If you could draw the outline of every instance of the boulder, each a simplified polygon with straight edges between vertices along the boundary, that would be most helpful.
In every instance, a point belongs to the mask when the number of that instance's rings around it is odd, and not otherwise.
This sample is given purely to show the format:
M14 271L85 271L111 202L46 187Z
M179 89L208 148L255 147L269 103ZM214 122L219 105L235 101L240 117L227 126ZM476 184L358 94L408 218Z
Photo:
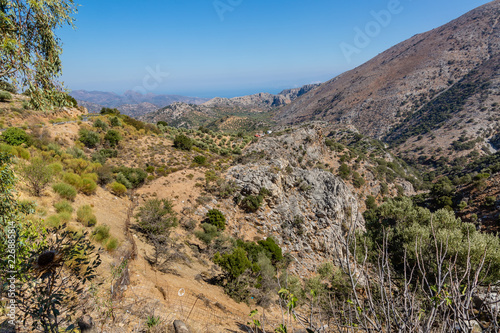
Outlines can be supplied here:
M175 320L173 323L174 328L175 332L176 333L190 333L189 329L187 327L183 322L179 320Z

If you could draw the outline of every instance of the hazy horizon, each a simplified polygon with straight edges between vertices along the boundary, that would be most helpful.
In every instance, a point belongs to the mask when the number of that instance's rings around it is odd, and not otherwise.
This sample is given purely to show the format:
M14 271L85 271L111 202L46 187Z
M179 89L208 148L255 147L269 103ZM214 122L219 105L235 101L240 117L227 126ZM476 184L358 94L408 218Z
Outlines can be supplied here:
M260 0L250 1L238 0L192 1L188 3L176 0L167 2L152 0L138 6L132 1L116 1L100 2L93 0L82 3L76 18L76 32L67 27L57 32L63 43L63 81L70 90L106 91L121 94L127 90L134 90L143 93L178 95L208 98L241 96L262 92L277 93L282 90L316 82L325 82L342 73L358 66L394 45L415 35L438 27L487 2L483 0L457 1L365 0L354 3L334 3L324 0L307 3L295 1L270 3Z

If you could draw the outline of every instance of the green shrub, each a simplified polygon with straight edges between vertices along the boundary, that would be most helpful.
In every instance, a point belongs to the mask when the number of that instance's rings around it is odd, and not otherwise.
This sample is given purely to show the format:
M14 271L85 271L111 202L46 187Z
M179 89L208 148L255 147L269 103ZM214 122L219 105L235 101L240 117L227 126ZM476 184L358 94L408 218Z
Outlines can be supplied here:
M489 207L490 207L494 206L497 200L496 201L496 197L492 196L488 196L487 198L486 196L485 205Z
M40 158L34 158L30 163L26 163L22 164L20 168L20 172L29 187L32 194L36 196L40 196L45 188L49 185L53 178L53 174L52 170L44 160Z
M77 106L78 108L78 103L76 99L68 94L66 94L64 98L65 98L66 102L68 102L68 105L76 108Z
M193 143L192 139L182 134L181 135L177 135L174 140L174 147L181 150L189 151L192 149Z
M118 131L114 130L108 130L104 138L105 141L108 142L111 147L116 147L118 144L121 139L122 141L122 137Z
M92 206L88 205L82 205L84 206L80 206L77 210L77 221L83 224L84 226L89 227L96 225L97 221L97 219L93 212Z
M74 146L66 149L66 153L72 156L77 159L87 159L87 157L83 150L82 150L79 148Z
M207 212L206 218L206 222L213 225L217 227L218 230L225 230L226 226L226 219L222 212L216 209L212 209Z
M47 147L48 150L54 152L55 154L60 156L62 154L61 149L61 148L58 144L54 143L49 143Z
M207 223L203 223L202 225L203 231L195 231L195 236L207 245L211 244L211 243L215 237L216 238L218 235L217 227L213 225Z
M11 83L5 81L1 81L0 79L0 90L4 90L5 91L13 94L17 94L17 90L15 85Z
M261 206L263 201L263 197L259 195L258 196L250 195L242 199L241 204L242 207L246 210L250 212L256 212Z
M381 183L380 186L380 191L382 195L387 195L389 193L389 189L387 183Z
M112 183L111 183L108 188L114 194L118 196L120 196L124 195L127 191L127 190L126 186L116 181Z
M92 235L93 239L99 242L102 242L108 239L110 236L109 230L110 230L109 226L105 225L99 225L95 227L92 233Z
M342 179L347 180L349 176L351 173L351 168L346 164L344 163L339 167L338 174Z
M72 186L68 184L64 183L56 183L58 184L54 184L52 188L53 188L54 192L55 192L61 196L61 198L73 201L75 198L77 194L77 190Z
M100 150L92 154L92 160L97 162L101 164L101 165L105 164L108 158L116 158L118 155L118 151L114 149L100 149Z
M369 195L365 201L366 208L369 210L375 209L377 206L375 197Z
M62 212L58 214L58 215L62 223L66 223L70 221L72 217L72 214L69 212Z
M63 174L62 180L66 183L73 186L78 189L81 188L82 182L82 178L78 174L69 172L67 172Z
M84 179L89 179L95 182L97 182L99 177L97 173L85 173L81 175L81 178Z
M123 185L128 189L131 189L133 187L129 180L126 178L124 174L120 172L120 173L117 174L115 178L117 182Z
M240 247L238 247L231 252L233 253L225 253L221 255L219 252L216 253L213 260L215 264L219 265L232 279L236 279L246 270L252 266L250 262L244 249Z
M358 172L354 172L353 175L353 179L352 177L353 184L355 188L360 188L365 184L365 180L364 179Z
M199 165L205 165L207 161L207 158L205 156L201 155L194 157L193 162Z
M31 156L29 151L26 149L20 146L16 146L18 147L15 147L15 154L16 156L25 160L30 160Z
M108 129L108 125L102 120L100 119L96 119L93 124L94 127L102 129L104 131L106 131Z
M114 237L110 237L106 243L106 250L111 252L115 250L118 247L119 243L118 239Z
M13 146L18 146L24 144L30 144L31 142L31 137L22 129L14 127L11 127L2 133L2 140L6 143Z
M66 159L63 161L65 165L67 170L70 170L79 175L83 173L84 172L89 172L96 166L91 164L90 162L85 159L79 158L72 158L70 159Z
M94 148L99 144L100 140L99 134L95 132L83 129L79 131L79 141L81 141L86 147L90 148Z
M123 166L119 167L113 169L113 172L117 173L121 173L125 178L120 177L120 181L118 178L118 174L116 180L129 188L136 188L140 186L144 181L148 175L144 170L137 168L128 168ZM128 184L125 182L128 181Z
M12 100L12 96L9 92L5 91L0 91L0 102L7 102Z
M269 196L271 196L271 191L264 187L261 187L259 191L259 196L263 196L261 197L265 198Z
M55 208L57 213L65 212L72 213L74 210L70 202L66 200L62 200L54 204L54 208Z
M49 167L52 171L54 175L57 175L61 173L63 169L63 168L62 164L58 162L54 162L54 163L49 164Z
M138 227L142 232L146 234L159 235L168 233L172 227L177 226L177 220L175 210L174 212L172 202L166 199L155 199L148 199L139 209L139 211L136 217L138 221Z
M114 108L107 108L105 107L101 109L100 114L105 115L112 115L116 116L120 115L120 111L118 109Z
M325 145L329 147L332 151L338 152L342 152L344 150L345 146L331 139L325 139Z
M283 255L282 250L276 242L273 237L268 237L264 240L262 240L258 241L258 245L263 249L267 256L271 259L273 263L276 263L284 259Z
M110 121L111 126L116 127L121 127L122 125L122 123L118 117L112 117L109 119Z
M16 147L14 147L4 143L0 144L0 152L7 153L5 154L10 154L15 156L17 155L17 151Z
M88 195L94 194L96 190L97 186L97 185L92 179L88 178L83 178L81 182L80 191L85 194Z
M500 280L500 240L497 236L479 232L473 224L462 222L460 218L456 218L453 212L442 208L434 213L425 208L415 206L410 198L397 198L386 201L375 210L365 215L366 225L366 236L370 238L367 244L371 244L368 253L372 256L374 261L378 260L378 246L383 243L383 230L386 230L389 236L388 242L390 258L394 268L398 270L399 274L404 274L404 265L403 261L406 256L410 266L416 263L418 255L424 255L425 260L430 263L436 263L436 248L446 248L446 256L443 260L448 261L457 260L457 273L461 274L468 266L472 271L472 275L485 255L485 267L490 267L480 274L485 283ZM416 251L416 242L420 248L417 255ZM470 262L466 259L470 255Z
M60 226L61 224L61 219L59 215L52 215L45 219L45 225L50 228L56 228Z
M159 129L155 126L151 124L145 124L144 122L140 121L128 116L124 115L123 116L123 122L133 127L138 131L142 129L146 131L146 132L150 132L151 131L155 133L160 133Z

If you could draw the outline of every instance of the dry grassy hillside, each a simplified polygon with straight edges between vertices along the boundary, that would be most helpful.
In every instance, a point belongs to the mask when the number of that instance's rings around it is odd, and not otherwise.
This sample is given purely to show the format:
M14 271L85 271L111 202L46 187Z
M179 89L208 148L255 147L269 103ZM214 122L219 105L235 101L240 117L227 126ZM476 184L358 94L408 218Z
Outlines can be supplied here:
M4 128L0 150L17 155L15 169L20 181L18 188L21 200L36 203L36 211L29 218L35 226L55 227L65 224L67 229L80 233L87 232L91 241L98 247L103 262L98 269L98 289L87 289L83 300L84 312L91 316L99 329L117 332L134 332L143 330L149 320L161 319L154 327L168 327L173 319L182 319L196 332L217 332L241 329L251 309L257 307L266 314L268 323L278 320L280 311L275 303L277 295L250 288L244 302L238 303L228 293L217 280L223 272L212 261L216 251L225 251L236 238L252 244L273 234L285 251L290 251L289 271L306 276L314 276L315 270L328 256L321 255L309 266L299 263L300 249L282 237L281 233L262 229L261 217L272 211L285 194L269 192L255 212L249 212L244 203L246 194L233 180L238 171L228 177L228 170L248 170L265 167L264 162L286 157L290 166L278 172L286 178L290 168L306 172L342 175L348 185L346 191L352 191L363 209L365 199L372 195L378 201L406 190L412 192L412 186L405 178L414 177L394 163L388 167L379 160L390 156L380 147L371 146L370 140L353 139L354 133L327 137L319 129L289 129L264 138L230 136L208 130L197 131L145 124L108 109L105 115L89 117L84 109L67 109L50 112L33 111L22 107L24 96L15 95L13 101L0 103ZM161 260L157 255L159 248L148 233L139 227L137 213L150 201L164 199L172 204L171 215L177 222L162 247ZM215 241L205 242L207 235L201 225L210 209L221 210L227 218L227 232L218 232ZM24 168L35 164L53 176L36 194ZM194 146L184 150L174 146L174 138L186 135ZM27 134L25 142L9 142L13 129ZM260 148L278 157L256 161L253 156ZM276 140L294 144L283 152L282 142L275 148L266 146ZM307 184L299 184L301 189L296 195L307 200ZM235 199L243 194L243 201L235 205ZM265 310L256 303L266 301ZM308 216L303 223L315 223ZM344 164L349 170L341 171Z

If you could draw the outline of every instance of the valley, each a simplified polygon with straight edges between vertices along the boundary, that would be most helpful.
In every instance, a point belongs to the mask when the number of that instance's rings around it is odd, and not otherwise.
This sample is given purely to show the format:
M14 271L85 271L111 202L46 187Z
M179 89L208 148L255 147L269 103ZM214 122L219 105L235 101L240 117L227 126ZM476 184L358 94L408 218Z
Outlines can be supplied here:
M409 38L365 63L326 82L285 90L277 94L264 93L230 98L209 99L171 95L77 91L56 95L51 108L37 109L37 97L0 78L0 182L2 238L15 234L16 245L1 243L2 253L14 256L15 260L2 259L2 270L15 275L17 304L15 325L11 320L9 288L2 286L1 332L255 332L490 332L500 331L500 39L500 0L494 0L444 25Z

